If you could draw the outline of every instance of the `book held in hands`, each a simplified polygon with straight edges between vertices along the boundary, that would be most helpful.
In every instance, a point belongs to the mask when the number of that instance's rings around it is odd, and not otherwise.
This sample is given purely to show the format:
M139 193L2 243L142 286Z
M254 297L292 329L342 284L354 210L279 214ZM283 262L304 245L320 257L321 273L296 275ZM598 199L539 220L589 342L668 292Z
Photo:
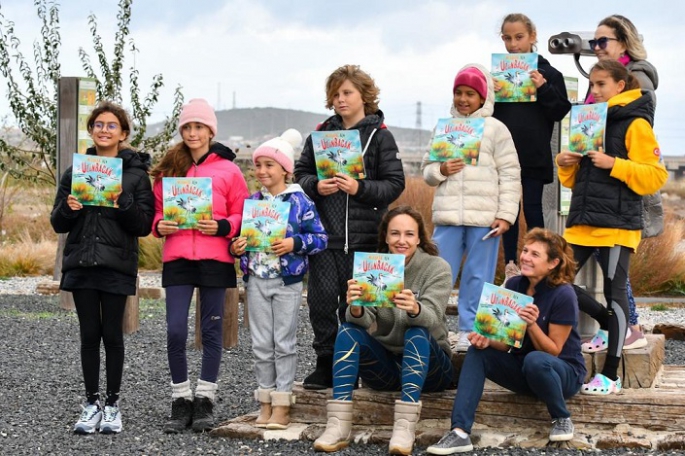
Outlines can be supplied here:
M605 102L601 103L576 105L572 106L570 113L569 141L568 148L571 152L576 152L585 155L592 150L598 151L600 147L604 148L608 104Z
M313 148L317 171L318 179L321 180L332 178L339 173L345 174L357 179L364 179L365 176L360 135L358 130L341 130L339 131L315 131L311 133Z
M73 158L71 192L82 205L110 207L118 207L117 201L122 191L122 183L123 163L121 158L115 157L107 157L74 153Z
M282 239L286 237L287 227L290 209L290 203L278 200L260 200L246 199L244 205L242 222L240 236L247 239L246 251L254 251L271 252L271 244L278 239Z
M199 220L213 220L212 193L212 180L208 177L193 178L177 177L163 177L162 181L163 197L163 210L164 220L172 220L178 222L178 229L197 229Z
M485 118L445 118L439 119L434 131L434 133L429 154L429 161L444 161L461 158L468 165L477 165L480 147L482 141L485 122Z
M485 282L483 287L474 322L474 331L492 340L497 341L516 348L520 348L527 329L527 323L517 314L520 309L533 302L533 297Z
M531 72L538 69L538 53L494 53L492 56L492 68L491 73L493 77L499 84L501 90L495 91L495 102L535 102L537 99L537 89L530 76Z
M405 256L400 254L355 252L353 262L353 277L361 287L362 293L361 297L353 302L352 305L386 307L394 307L393 298L404 289L404 276Z

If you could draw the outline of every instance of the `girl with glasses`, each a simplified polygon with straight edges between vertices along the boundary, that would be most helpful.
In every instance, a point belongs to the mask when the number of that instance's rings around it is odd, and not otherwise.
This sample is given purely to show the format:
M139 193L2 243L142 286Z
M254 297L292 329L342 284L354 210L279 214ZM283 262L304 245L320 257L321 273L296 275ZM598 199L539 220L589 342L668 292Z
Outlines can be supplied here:
M51 215L51 223L56 233L68 233L64 251L60 289L72 292L79 321L81 348L81 361L86 392L86 400L81 416L73 429L76 434L90 434L98 430L102 433L119 433L122 429L121 413L118 405L124 362L124 344L122 325L127 296L135 294L138 269L138 238L150 234L154 212L154 199L147 171L150 165L150 157L147 153L135 152L126 142L131 130L129 119L123 108L111 102L102 102L92 112L87 122L87 129L95 145L85 152L89 155L120 158L123 164L122 189L115 207L83 206L71 192L73 170L70 166L62 176ZM100 348L101 340L105 347L107 388L103 409L99 395Z

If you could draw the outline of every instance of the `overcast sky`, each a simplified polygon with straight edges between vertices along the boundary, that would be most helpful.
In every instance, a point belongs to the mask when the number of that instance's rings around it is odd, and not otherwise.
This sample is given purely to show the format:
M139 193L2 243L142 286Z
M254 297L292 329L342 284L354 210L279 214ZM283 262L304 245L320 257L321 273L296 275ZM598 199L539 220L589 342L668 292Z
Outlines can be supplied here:
M326 114L324 103L324 79L337 67L347 63L358 64L373 76L381 90L381 106L389 126L415 127L417 101L422 103L421 127L432 128L439 117L448 117L453 78L461 66L475 61L489 67L491 52L507 52L499 36L501 21L508 12L525 12L538 27L539 52L566 75L579 77L583 95L588 84L576 69L571 56L548 54L547 41L551 35L564 31L585 31L593 33L600 19L616 13L630 17L644 37L649 59L659 70L658 104L655 128L664 155L685 155L683 74L685 70L681 53L685 2L639 1L498 1L467 0L438 1L390 0L350 0L345 2L254 0L204 0L192 2L177 0L138 0L133 4L132 35L139 50L134 62L146 89L154 74L162 73L166 84L152 120L162 120L170 111L174 87L181 84L185 98L205 97L217 110L235 107L269 107L290 108ZM92 11L97 17L102 38L110 57L116 24L117 0L63 0L60 12L62 42L61 59L63 76L83 76L78 54L79 45L94 57L87 17ZM22 41L25 55L32 56L31 42L41 32L32 2L25 0L0 0L0 12L15 23L15 31ZM596 61L591 56L580 59L586 70ZM0 114L9 111L5 95L0 101ZM128 57L125 68L134 65L133 57ZM0 88L6 94L4 79Z

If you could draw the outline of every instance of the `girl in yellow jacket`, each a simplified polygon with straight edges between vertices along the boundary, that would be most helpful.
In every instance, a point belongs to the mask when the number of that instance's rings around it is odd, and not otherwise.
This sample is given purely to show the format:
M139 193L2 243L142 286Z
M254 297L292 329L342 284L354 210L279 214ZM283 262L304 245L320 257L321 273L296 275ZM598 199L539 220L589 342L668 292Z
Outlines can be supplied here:
M600 266L604 277L606 308L577 286L580 309L598 321L601 327L608 330L609 335L607 356L602 371L581 388L581 394L605 395L620 391L621 381L617 372L628 324L628 305L626 283L631 255L640 243L643 224L642 217L642 196L657 192L664 184L668 177L653 130L654 102L649 93L640 91L638 81L617 61L606 59L598 62L590 71L590 90L596 102L608 102L605 150L590 151L585 155L564 151L557 156L559 181L565 186L574 189L564 237L571 244L579 269L598 249Z

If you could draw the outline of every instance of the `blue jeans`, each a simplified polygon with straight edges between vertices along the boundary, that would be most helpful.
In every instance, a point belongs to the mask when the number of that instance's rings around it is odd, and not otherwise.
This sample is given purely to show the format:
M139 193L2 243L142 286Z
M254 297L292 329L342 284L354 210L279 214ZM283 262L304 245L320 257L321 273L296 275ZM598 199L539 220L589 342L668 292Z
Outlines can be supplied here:
M471 346L468 350L461 372L452 412L452 429L459 428L470 434L477 407L482 395L486 378L513 392L536 397L545 403L549 413L553 419L571 417L564 401L579 392L583 379L579 377L570 364L550 354L539 351L530 352L524 357L490 348L481 350Z
M458 330L468 332L473 330L476 313L484 282L493 283L497 264L500 236L492 237L482 242L482 238L492 229L488 227L437 225L434 231L434 238L439 250L439 255L449 263L452 271L452 279L455 284L463 261L464 260L459 290L458 309L459 318L458 323Z
M403 354L396 354L389 351L363 328L350 322L341 324L335 343L333 374L333 399L350 401L357 376L361 377L365 385L373 389L383 391L402 391L401 400L405 402L418 402L422 391L430 392L443 391L451 385L453 377L453 367L450 358L425 327L411 327L405 331Z

